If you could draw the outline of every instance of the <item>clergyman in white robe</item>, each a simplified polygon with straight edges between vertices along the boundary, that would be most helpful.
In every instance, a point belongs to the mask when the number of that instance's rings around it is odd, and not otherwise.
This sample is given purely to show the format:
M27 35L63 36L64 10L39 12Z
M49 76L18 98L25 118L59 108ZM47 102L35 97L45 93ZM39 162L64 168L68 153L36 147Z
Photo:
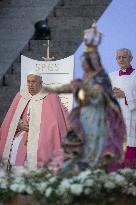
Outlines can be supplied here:
M124 118L126 124L128 140L127 144L127 148L124 165L122 166L134 168L136 167L135 162L136 164L136 70L131 66L132 56L131 51L128 49L119 49L117 52L117 61L120 67L120 69L121 70L110 73L110 78L112 83L113 91L113 95L118 98L117 99L121 107L121 108Z

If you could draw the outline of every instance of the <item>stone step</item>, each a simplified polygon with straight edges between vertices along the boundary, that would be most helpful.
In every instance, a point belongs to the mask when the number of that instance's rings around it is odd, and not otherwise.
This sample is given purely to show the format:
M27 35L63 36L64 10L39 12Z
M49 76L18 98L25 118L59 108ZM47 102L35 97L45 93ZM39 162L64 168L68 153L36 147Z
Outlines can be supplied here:
M67 31L65 36L62 29L61 31L60 31L54 36L53 37L51 41L50 42L50 48L57 48L55 47L59 48L75 46L78 46L79 42L79 39L77 42L77 38L82 40L83 34L83 32L78 30L77 31L79 32L74 32L78 35L76 35L71 31L68 33L68 31ZM30 45L31 50L37 50L37 49L41 51L45 51L47 48L47 41L42 41L44 42L39 41L35 41L31 40ZM27 47L22 51L28 51L28 45ZM71 38L68 38L68 34L70 37ZM57 38L59 37L61 36L61 38Z
M52 50L51 52L51 56L54 56L56 60L68 57L74 54L75 50L73 47L70 51L70 49L68 50L65 49L65 51L59 50L60 51L56 50Z
M8 6L9 5L9 1L11 0L6 0L8 1L0 1L0 9L1 9Z
M64 39L63 38L58 40L52 40L50 43L50 52L56 52L55 54L59 53L57 52L59 51L64 52L68 51L69 52L73 52L73 50L76 50L82 41L82 34L81 32L80 37L81 41L77 40L77 36L74 36L70 39L68 39L68 37ZM30 50L29 51L27 46L22 52L22 54L30 57L31 57L33 53L35 57L37 54L37 57L41 56L46 55L47 47L47 42L41 43L42 42L32 41L31 42ZM78 38L79 40L79 35ZM46 43L46 45L44 44Z
M5 75L6 79L6 83L7 85L13 87L11 86L16 87L17 87L18 83L20 83L21 74L20 70L21 72L21 65L20 63L20 67L18 67L15 65L12 66L12 70L13 68L12 73L10 68L9 70Z
M58 48L50 50L50 55L51 57L54 56L56 60L57 59L62 59L60 58L68 57L68 56L73 54L75 50L74 48L68 49L67 48L61 49L56 49ZM38 54L36 50L35 52L27 52L23 53L24 56L37 60L41 61L43 60L42 58L43 56L46 57L46 52L44 53L45 52L41 53L39 52Z
M26 20L24 19L20 20L22 19L19 20L19 18L16 22L16 25L14 21L15 19L14 20L10 18L9 19L7 15L6 17L0 17L0 24L1 28L0 31L4 32L3 31L5 28L5 36L7 39L7 40L11 39L13 35L17 32L18 33L19 31L17 30L22 30L19 32L21 32L25 33L25 31L27 35L27 32L28 34L27 29L30 29L30 22L26 22ZM3 37L2 34L3 33L0 33L0 37ZM10 36L9 34L8 32L10 32ZM8 22L8 23L5 22L9 21ZM22 24L19 23L22 22ZM7 34L6 32L7 30Z
M11 68L12 70L13 68L13 75L19 76L19 79L21 75L20 71L21 73L21 62L14 62ZM11 75L11 71L10 69L10 73Z
M106 5L106 6L112 1L110 0L62 0L64 1L63 5L65 6L69 6L70 4L70 6L81 5L79 6L84 5L95 5L93 4L97 5L96 4L102 5Z
M35 20L40 20L41 18L45 18L45 16L40 14L44 13L45 9L45 7L41 6L37 6L35 7L25 7L25 10L24 7L19 7L21 8L15 7L16 8L12 7L14 8L10 7L2 8L0 11L0 18L11 19L13 20L14 18L15 20L18 15L20 20L21 18L22 20L25 19L26 15L28 17L29 21L33 20L33 15L35 12ZM34 20L33 23L35 23Z
M56 33L52 38L52 42L53 46L55 44L56 46L57 42L59 43L57 44L61 44L59 45L63 44L64 41L64 44L68 44L66 41L68 41L69 43L69 46L71 46L71 44L75 45L75 44L79 45L77 44L82 41L83 36L83 30L82 32L80 29L78 33L74 33L74 31L72 32L68 32L68 30L65 34L65 35L62 33ZM58 37L59 35L61 39L59 41L57 41ZM69 37L71 40L69 41ZM84 30L86 28L82 29Z
M14 7L14 8L18 7L16 8L27 7L35 7L40 6L45 4L45 0L26 0L28 1L20 0L11 0L13 1L9 0L2 0L4 1L0 1L0 8L10 7L10 8ZM58 0L54 1L53 4L50 0L46 0L46 3L49 4L47 5L52 4L52 6L58 3Z
M49 17L48 20L48 24L50 28L55 30L55 28L57 32L57 29L61 28L70 29L72 30L72 28L74 33L74 29L80 28L80 27L84 28L88 28L88 25L89 27L92 23L93 19L90 17L72 17L74 18L70 17L66 18L67 17Z
M63 57L66 53L72 54L77 48L76 46L74 47L72 47L67 49L67 47L63 48L59 48L59 50L57 47L52 49L50 49L50 54L51 56L55 56L57 59L57 55L60 54L62 54ZM30 52L24 52L23 55L36 60L42 60L43 55L45 58L47 55L46 51L44 52L45 51L41 52L37 52L37 50Z
M59 48L59 50L57 47L52 49L50 49L50 56L55 56L53 57L58 58L58 55L61 56L59 55L64 56L71 55L76 51L77 47L75 46L76 47L72 47L67 49L67 47L63 48ZM23 55L36 60L40 60L41 61L43 56L46 57L47 55L45 50L45 52L41 52L34 51L30 52L24 52Z
M16 60L13 64L13 66L15 73L16 73L20 72L21 68L21 63L20 62L16 62Z
M0 98L0 102L5 102L3 103L2 104L0 111L0 126L9 108L14 97L18 91L20 89L18 89L14 86L13 85L11 86L12 85L4 87L0 86L0 94L1 92Z
M99 19L98 18L102 13L105 9L105 5L97 5L93 4L95 5L79 6L75 6L71 8L72 7L57 7L55 10L54 15L57 17L63 16L64 18L64 16L69 17L81 17L79 16L86 17L91 16L95 18L95 19Z
M50 49L50 56L54 56L56 58L54 59L59 59L70 56L71 55L76 51L77 47L76 45L75 47L58 48L58 47ZM41 61L43 56L45 57L47 56L46 54L46 50L42 52L38 52L38 49L30 51L24 51L22 54L27 57L37 60Z

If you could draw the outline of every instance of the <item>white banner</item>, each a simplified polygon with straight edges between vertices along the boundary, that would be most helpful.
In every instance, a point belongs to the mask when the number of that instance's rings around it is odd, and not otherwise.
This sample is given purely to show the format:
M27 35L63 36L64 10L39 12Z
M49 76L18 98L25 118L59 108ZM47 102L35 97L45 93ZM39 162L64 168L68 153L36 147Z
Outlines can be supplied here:
M21 58L21 89L25 87L27 83L27 81L26 81L28 73L33 72L31 71L36 71L42 75L43 83L48 86L53 87L61 86L61 85L69 83L72 79L73 81L74 65L74 57L73 55L67 58L55 61L39 61L26 57L22 55ZM68 110L69 112L72 108L73 104L73 95L71 94L63 94L59 95L61 100L64 105Z

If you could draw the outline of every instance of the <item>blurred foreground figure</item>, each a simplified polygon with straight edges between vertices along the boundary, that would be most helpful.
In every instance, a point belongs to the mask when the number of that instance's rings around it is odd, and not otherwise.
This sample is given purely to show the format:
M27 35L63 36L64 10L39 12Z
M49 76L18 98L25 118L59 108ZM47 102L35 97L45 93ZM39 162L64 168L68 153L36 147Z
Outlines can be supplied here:
M67 165L73 162L78 165L81 169L88 166L92 168L95 168L100 166L109 164L111 162L121 162L124 157L124 153L126 146L126 131L125 126L119 106L116 100L112 95L112 89L110 81L107 74L103 68L100 59L97 49L97 47L100 43L101 39L101 33L98 32L94 23L90 30L86 30L84 35L85 49L84 53L81 58L82 65L84 72L84 76L82 80L76 80L72 81L70 85L65 85L54 90L48 89L53 92L62 93L68 93L73 92L78 104L76 108L73 109L69 117L69 123L68 127L69 131L63 141L63 145L65 154L65 158L66 162L62 167L67 169ZM90 36L90 40L87 38Z
M136 168L136 72L131 65L131 62L133 58L132 55L131 51L129 49L123 48L124 49L119 49L117 52L117 57L116 55L117 62L120 68L121 69L110 74L110 77L112 82L113 90L113 94L117 99L121 107L127 129L127 134L128 138L127 149L125 158L124 167Z
M27 88L18 93L14 99L4 120L0 130L0 157L9 167L14 166L25 166L31 170L37 169L37 167L41 167L48 163L52 168L59 166L63 163L63 157L61 147L61 141L66 132L66 115L61 104L58 96L54 94L49 94L43 90L42 84L42 80L41 76L37 74L29 74L27 77Z

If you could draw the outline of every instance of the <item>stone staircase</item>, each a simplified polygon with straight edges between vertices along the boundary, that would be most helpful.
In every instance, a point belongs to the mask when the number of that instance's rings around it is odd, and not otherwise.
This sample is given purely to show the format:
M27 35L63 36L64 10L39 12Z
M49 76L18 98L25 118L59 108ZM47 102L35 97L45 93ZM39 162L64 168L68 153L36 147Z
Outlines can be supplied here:
M20 79L20 53L24 48L33 35L34 31L34 23L39 20L44 19L47 17L54 7L58 2L58 0L2 0L0 3L0 85L2 80L1 81L2 75L6 73L6 82L8 86L4 87L0 86L0 125L6 112L12 100L16 93L19 89ZM14 68L14 74L12 73Z
M97 20L102 14L111 1L112 0L61 0L54 8L50 13L47 18L49 26L51 30L52 41L51 42L52 46L50 51L52 56L54 56L56 60L67 57L73 54L76 50L82 41L83 30L91 26L93 19ZM19 89L20 85L20 56L13 63L6 76L8 86L3 87L2 85L0 88L0 122L1 122L12 100L16 93ZM29 51L27 43L21 52L24 55L33 59L42 60L41 56L45 55L46 47L42 45L47 43L43 40L31 40L30 42L31 46ZM34 1L38 3L38 0Z

